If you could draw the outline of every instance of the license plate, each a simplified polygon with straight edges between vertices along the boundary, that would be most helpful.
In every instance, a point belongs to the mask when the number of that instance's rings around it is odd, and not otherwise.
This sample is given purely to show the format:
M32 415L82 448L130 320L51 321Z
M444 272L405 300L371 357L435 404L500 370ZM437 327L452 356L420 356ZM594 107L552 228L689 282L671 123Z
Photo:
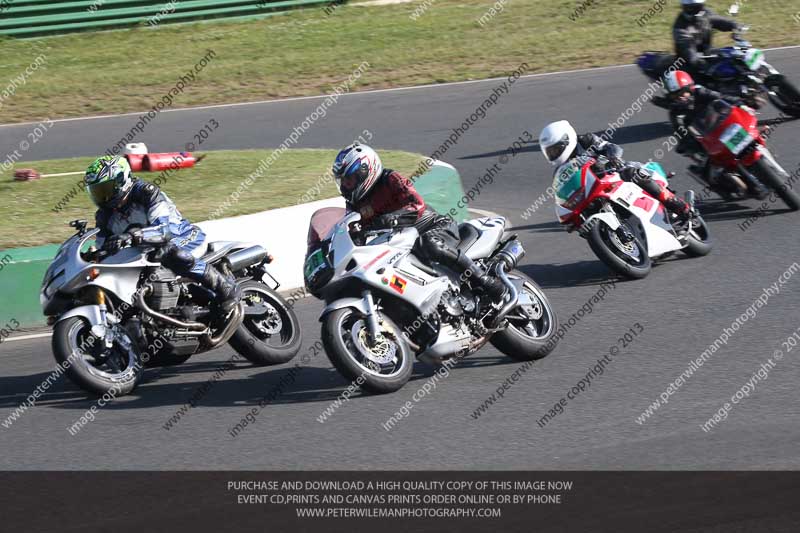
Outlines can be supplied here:
M322 248L318 249L307 258L305 263L304 274L306 279L310 279L322 269L328 266Z
M741 125L735 124L727 128L719 140L735 155L738 155L755 140Z

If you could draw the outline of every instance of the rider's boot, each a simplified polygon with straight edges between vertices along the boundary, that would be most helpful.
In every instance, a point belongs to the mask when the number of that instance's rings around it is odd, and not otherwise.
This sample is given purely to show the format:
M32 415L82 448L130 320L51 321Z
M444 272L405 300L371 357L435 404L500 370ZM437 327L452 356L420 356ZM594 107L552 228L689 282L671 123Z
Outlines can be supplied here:
M209 264L206 268L201 279L202 285L215 293L215 302L224 316L228 316L237 304L240 297L239 290L236 284L230 280L216 269L213 265Z
M645 191L663 204L668 211L677 217L680 222L687 222L694 214L693 207L683 200L678 197L668 189L651 180L640 184Z
M759 200L763 200L767 198L770 192L763 184L748 173L742 173L749 194Z
M671 196L663 200L660 200L667 210L678 218L682 222L687 222L693 215L692 207L688 203L671 193Z
M465 255L463 251L459 251L456 264L463 273L469 272L469 279L474 281L475 285L481 287L489 296L495 302L501 302L507 290L504 282L489 274L477 264Z

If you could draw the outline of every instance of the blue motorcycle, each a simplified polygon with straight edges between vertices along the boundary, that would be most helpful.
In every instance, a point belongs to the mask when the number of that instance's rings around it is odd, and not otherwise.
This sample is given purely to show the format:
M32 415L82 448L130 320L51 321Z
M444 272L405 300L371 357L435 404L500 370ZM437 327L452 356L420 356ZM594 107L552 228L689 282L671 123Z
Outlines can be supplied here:
M761 109L771 101L783 114L800 119L800 91L782 74L766 61L764 51L753 47L750 42L744 39L745 28L733 34L734 45L714 50L709 55L703 56L709 66L698 81L707 87L727 95L739 97L749 106L755 109ZM648 51L639 56L636 62L646 76L654 80L661 78L677 61L677 56L659 51ZM669 103L664 97L653 98L653 103L669 110ZM736 11L732 9L729 14L735 15Z

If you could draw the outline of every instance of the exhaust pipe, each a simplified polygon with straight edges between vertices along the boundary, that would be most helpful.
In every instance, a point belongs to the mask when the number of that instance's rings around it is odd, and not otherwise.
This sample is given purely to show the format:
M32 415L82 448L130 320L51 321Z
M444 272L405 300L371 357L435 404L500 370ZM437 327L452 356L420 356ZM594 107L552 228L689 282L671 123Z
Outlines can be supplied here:
M509 312L516 306L519 296L519 292L514 284L510 280L507 275L505 267L505 263L500 263L495 267L494 272L497 276L506 286L508 290L507 294L508 298L507 302L502 307L495 318L492 322L492 328L496 328Z
M235 332L238 327L242 324L244 317L244 305L241 301L234 310L226 326L220 334L216 336L208 336L206 341L210 349L213 348L229 340Z
M149 307L145 301L145 296L149 294L152 290L152 285L147 285L138 293L137 300L137 306L147 314L161 321L177 327L193 330L203 331L207 329L207 326L198 322L184 322L158 312Z
M197 322L184 322L158 312L149 307L144 299L146 295L150 293L153 288L149 285L140 291L137 297L137 301L138 307L147 314L161 321L174 326L191 330L196 331L195 335L199 335L205 338L205 342L209 349L228 341L243 321L244 317L243 303L240 302L234 310L228 323L222 331L216 336L212 336L206 332L210 329L204 324Z
M232 272L236 272L253 265L261 263L268 256L266 249L261 246L256 245L240 250L236 251L226 256L223 260L227 262Z
M494 259L496 261L500 261L506 265L506 270L509 271L514 269L518 265L520 260L524 257L525 251L521 243L514 237L506 243L500 251L496 255Z

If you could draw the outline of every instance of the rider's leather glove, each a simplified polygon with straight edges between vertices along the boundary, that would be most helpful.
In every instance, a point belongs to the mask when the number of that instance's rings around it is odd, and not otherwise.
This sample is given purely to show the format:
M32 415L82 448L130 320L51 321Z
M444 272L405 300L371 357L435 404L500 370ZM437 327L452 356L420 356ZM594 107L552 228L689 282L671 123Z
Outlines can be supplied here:
M130 246L133 242L133 236L129 233L125 232L118 235L114 235L108 238L104 246L105 249L112 254L115 254L125 247Z
M613 157L609 159L607 166L609 168L617 171L625 167L625 164L623 160L617 157Z
M143 238L143 234L142 230L138 229L135 229L130 232L131 242L134 245L138 245L142 243Z
M381 215L375 219L375 226L379 228L385 228L390 229L396 227L398 224L398 219L396 215L386 214L388 215Z

